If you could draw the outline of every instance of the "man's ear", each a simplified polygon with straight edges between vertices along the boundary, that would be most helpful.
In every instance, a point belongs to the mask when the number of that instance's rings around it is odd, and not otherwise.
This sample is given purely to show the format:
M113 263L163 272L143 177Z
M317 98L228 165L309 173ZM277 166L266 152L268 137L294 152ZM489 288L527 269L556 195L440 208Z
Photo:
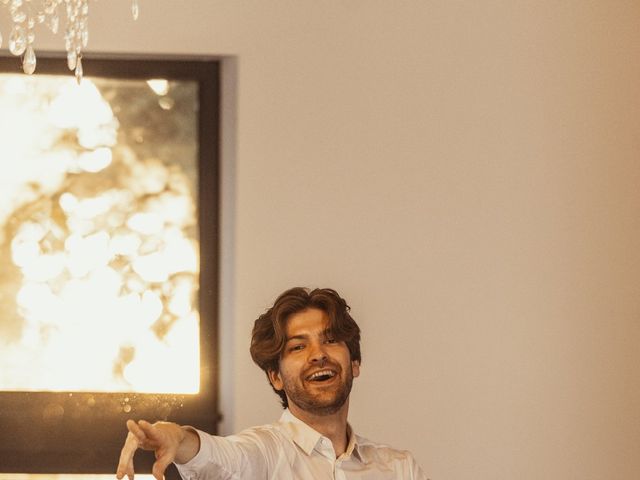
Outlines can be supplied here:
M283 388L283 384L279 371L273 370L269 370L267 374L270 382L275 389L278 390L282 390Z
M355 360L351 362L352 364L352 373L354 378L358 377L360 373L360 362Z

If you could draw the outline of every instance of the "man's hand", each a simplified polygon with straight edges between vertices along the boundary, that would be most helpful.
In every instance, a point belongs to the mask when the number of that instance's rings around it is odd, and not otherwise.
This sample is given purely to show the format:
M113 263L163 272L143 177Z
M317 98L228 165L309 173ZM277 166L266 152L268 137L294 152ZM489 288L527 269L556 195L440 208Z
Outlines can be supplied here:
M152 468L152 475L158 480L163 480L166 468L179 456L183 463L193 457L199 449L199 440L194 453L191 448L188 452L179 452L187 435L196 433L188 432L175 423L159 422L152 424L143 420L136 422L132 420L127 421L128 434L122 449L117 469L116 478L121 480L126 474L129 480L133 480L134 474L133 457L138 448L154 451L156 459ZM192 441L186 443L192 445Z

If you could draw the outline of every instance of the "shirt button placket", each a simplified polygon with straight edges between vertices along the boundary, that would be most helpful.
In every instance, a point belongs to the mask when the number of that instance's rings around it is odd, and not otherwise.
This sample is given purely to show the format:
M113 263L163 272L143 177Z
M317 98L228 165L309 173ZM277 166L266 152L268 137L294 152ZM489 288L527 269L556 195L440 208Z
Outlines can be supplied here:
M334 462L333 477L336 480L346 480L346 476L344 472L341 467L342 461L338 460Z

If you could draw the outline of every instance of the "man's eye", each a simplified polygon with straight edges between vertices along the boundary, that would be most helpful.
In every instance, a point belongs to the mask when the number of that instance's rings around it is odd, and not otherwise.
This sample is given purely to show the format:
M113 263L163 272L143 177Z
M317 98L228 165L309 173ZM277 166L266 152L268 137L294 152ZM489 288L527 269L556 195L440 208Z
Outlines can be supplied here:
M327 338L326 340L326 344L327 343L333 344L331 343L337 343L337 340L333 338Z
M290 348L290 351L298 351L303 349L304 347L304 345L295 345Z

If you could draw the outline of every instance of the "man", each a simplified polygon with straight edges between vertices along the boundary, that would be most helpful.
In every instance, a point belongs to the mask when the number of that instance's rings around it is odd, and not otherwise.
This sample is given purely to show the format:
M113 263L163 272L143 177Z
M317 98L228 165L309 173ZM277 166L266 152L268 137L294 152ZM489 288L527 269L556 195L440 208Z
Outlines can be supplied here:
M155 478L161 480L166 467L174 461L183 479L194 480L225 479L309 479L373 480L402 479L426 480L426 476L409 453L369 441L355 434L347 422L349 398L353 380L360 373L360 329L349 313L349 306L334 290L293 288L279 296L273 306L255 321L250 351L253 359L265 372L272 387L280 397L285 410L278 422L249 429L230 437L216 437L194 429L166 422L127 421L128 435L122 450L116 478L133 477L133 455L138 448L155 451L156 459L152 471Z

